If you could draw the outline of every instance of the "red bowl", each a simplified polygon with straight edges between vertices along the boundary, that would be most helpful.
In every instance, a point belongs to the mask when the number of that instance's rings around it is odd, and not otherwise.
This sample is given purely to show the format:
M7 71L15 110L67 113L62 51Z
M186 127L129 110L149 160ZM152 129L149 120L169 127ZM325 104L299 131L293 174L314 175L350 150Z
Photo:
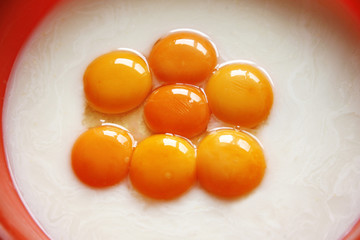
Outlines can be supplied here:
M6 86L14 61L22 46L38 23L60 0L1 0L0 5L0 102L0 117L2 120L2 110ZM0 239L12 239L43 240L49 238L33 219L22 202L15 188L8 168L3 145L3 127L1 121L0 134L0 209ZM343 13L351 16L359 27L360 32L360 0L339 0L336 2ZM360 220L344 238L344 240L360 240Z

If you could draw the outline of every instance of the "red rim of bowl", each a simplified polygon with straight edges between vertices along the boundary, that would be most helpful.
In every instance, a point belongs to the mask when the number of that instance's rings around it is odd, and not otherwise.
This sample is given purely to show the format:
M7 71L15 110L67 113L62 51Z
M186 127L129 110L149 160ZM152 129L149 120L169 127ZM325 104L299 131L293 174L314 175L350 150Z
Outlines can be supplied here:
M41 20L60 0L2 0L0 4L0 97L0 117L2 120L2 111L6 86L13 65L17 55L33 30ZM22 202L13 183L7 164L3 142L3 127L1 120L0 133L0 196L0 239L11 239L44 240L49 238L33 219ZM360 26L360 0L338 0L344 10L351 15L355 23ZM346 240L360 240L360 219L343 239Z

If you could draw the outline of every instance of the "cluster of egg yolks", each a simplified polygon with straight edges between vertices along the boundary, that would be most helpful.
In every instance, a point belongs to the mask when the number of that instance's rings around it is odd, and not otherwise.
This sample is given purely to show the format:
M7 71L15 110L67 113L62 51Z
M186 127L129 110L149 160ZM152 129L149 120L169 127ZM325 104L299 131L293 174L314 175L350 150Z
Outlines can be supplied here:
M172 199L178 197L189 189L193 184L196 178L196 156L194 147L186 140L182 138L169 135L161 134L159 135L153 135L139 143L139 144L134 151L131 162L129 175L133 186L141 193L149 197L157 199Z
M189 189L197 178L204 189L218 197L233 198L247 194L259 185L264 175L266 165L261 147L255 139L246 133L235 130L219 130L212 132L201 140L197 152L186 139L165 133L180 135L187 138L191 138L200 134L206 130L210 117L210 109L218 119L234 125L249 128L257 126L268 116L273 102L272 83L263 71L248 63L231 63L222 66L214 73L217 62L217 53L213 44L205 37L194 32L174 32L155 43L149 57L150 68L159 80L168 84L155 89L144 103L144 121L152 132L161 134L151 136L140 142L133 152L133 140L128 132L120 128L105 126L91 129L80 136L74 145L72 153L72 166L75 173L82 182L93 187L107 187L119 182L126 176L129 167L130 179L135 189L146 196L157 199L172 199L181 195ZM151 91L151 74L145 59L130 51L119 50L100 56L89 65L84 75L84 90L89 105L98 111L109 114L126 112L140 105ZM197 84L207 79L205 94L199 87L188 84Z
M156 77L161 81L168 83L184 83L193 84L201 82L207 79L212 73L217 63L217 52L213 45L206 37L194 32L174 32L159 40L152 48L149 58L149 64Z
M212 75L207 84L205 89L208 99L210 108L215 116L219 119L225 122L242 127L251 128L255 127L265 120L269 114L273 101L273 95L271 83L265 73L258 68L248 63L232 63L222 67Z
M201 133L206 130L210 116L210 112L205 94L204 94L200 88L192 86L174 84L176 85L169 85L163 86L153 91L146 101L144 107L144 113L145 121L149 128L155 133L170 133L180 135L189 138L191 138Z
M111 186L120 182L127 175L131 156L133 149L133 142L132 138L128 132L118 127L110 126L106 125L89 129L78 138L73 146L71 158L73 171L82 182L92 187L99 188Z
M234 130L221 130L211 133L202 140L198 147L197 166L197 174L199 182L204 189L215 195L226 198L231 198L246 194L259 185L264 175L266 165L262 149L256 140L246 133Z
M87 68L83 78L84 90L87 101L90 106L99 112L111 114L123 113L133 109L140 105L145 99L151 90L152 84L151 74L148 66L145 60L134 52L123 50L118 50L103 55L95 59Z

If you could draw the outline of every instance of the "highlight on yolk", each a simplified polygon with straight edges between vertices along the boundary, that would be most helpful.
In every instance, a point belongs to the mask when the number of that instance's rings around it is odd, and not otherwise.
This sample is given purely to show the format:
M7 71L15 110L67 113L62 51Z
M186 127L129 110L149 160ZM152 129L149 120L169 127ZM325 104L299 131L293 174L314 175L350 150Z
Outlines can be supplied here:
M212 75L207 84L205 90L208 98L210 109L218 119L228 123L244 127L251 128L255 127L265 120L269 114L273 101L272 85L269 78L266 73L249 63L232 63L222 67Z
M101 188L115 185L125 178L128 172L129 164L133 149L133 139L127 131L117 127L104 125L99 127L89 129L81 135L79 137L73 146L71 158L73 171L78 178L84 183L92 187Z
M217 52L213 44L204 36L195 32L189 31L184 31L182 32L174 32L163 38L157 41L153 47L149 57L149 64L156 77L161 81L168 83L186 83L193 84L201 82L207 79L214 70L217 63Z
M262 148L256 140L246 133L234 130L220 130L211 133L202 140L198 146L197 167L197 176L200 183L204 189L213 194L225 198L232 198L241 196L248 193L258 186L263 178L266 166Z
M194 147L189 142L182 138L169 135L153 135L141 142L134 151L131 162L130 171L130 178L133 185L139 192L151 198L166 200L178 197L187 191L193 184L196 178L196 156Z
M133 109L140 105L145 99L151 90L152 84L151 76L148 65L143 58L134 52L126 50L118 50L103 55L95 59L87 68L83 78L84 90L87 101L90 106L96 110L103 113L114 114L123 113Z
M186 85L177 85L169 85L161 87L153 91L146 101L144 107L144 114L145 122L152 131L156 133L168 133L177 134L189 138L196 136L206 130L210 116L210 112L205 94L197 87Z

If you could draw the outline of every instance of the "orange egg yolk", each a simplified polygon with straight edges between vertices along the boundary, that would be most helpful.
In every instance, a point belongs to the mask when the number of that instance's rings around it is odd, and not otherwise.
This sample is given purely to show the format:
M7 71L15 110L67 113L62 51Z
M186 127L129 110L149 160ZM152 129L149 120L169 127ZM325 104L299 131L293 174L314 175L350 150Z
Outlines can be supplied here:
M244 63L233 63L222 67L217 71L213 75L209 80L206 86L205 91L208 97L209 105L211 110L217 118L225 122L239 126L250 128L255 127L265 120L269 114L273 101L272 85L270 80L264 72L258 68L250 64Z
M225 198L232 198L241 196L248 193L259 185L264 175L266 165L262 149L258 142L249 135L243 132L232 130L222 130L211 133L202 140L198 147L197 166L197 173L198 179L203 188L214 195Z
M133 186L141 193L151 198L164 200L176 198L187 191L193 184L196 178L196 160L195 149L189 142L182 138L168 135L154 135L142 141L135 149L132 157L129 175Z
M80 135L73 146L71 158L73 171L78 178L84 183L92 187L99 188L111 186L117 184L127 175L130 161L133 149L133 141L128 132L120 128L109 126L102 126L100 127L92 128Z
M85 96L89 105L96 110L103 113L114 114L126 112L135 108L143 102L151 90L152 84L151 75L147 64L143 58L131 51L117 50L103 55L95 59L86 69L83 79Z
M187 85L168 85L159 88L152 92L152 93L145 102L144 111L145 122L154 133L169 133L176 134L190 138L199 134L206 130L210 116L210 112L205 94L200 89L200 88Z
M149 64L156 77L161 81L168 83L187 83L191 84L198 83L207 79L213 71L217 63L217 53L212 43L205 37L194 32L175 32L159 40L153 47L149 57Z

